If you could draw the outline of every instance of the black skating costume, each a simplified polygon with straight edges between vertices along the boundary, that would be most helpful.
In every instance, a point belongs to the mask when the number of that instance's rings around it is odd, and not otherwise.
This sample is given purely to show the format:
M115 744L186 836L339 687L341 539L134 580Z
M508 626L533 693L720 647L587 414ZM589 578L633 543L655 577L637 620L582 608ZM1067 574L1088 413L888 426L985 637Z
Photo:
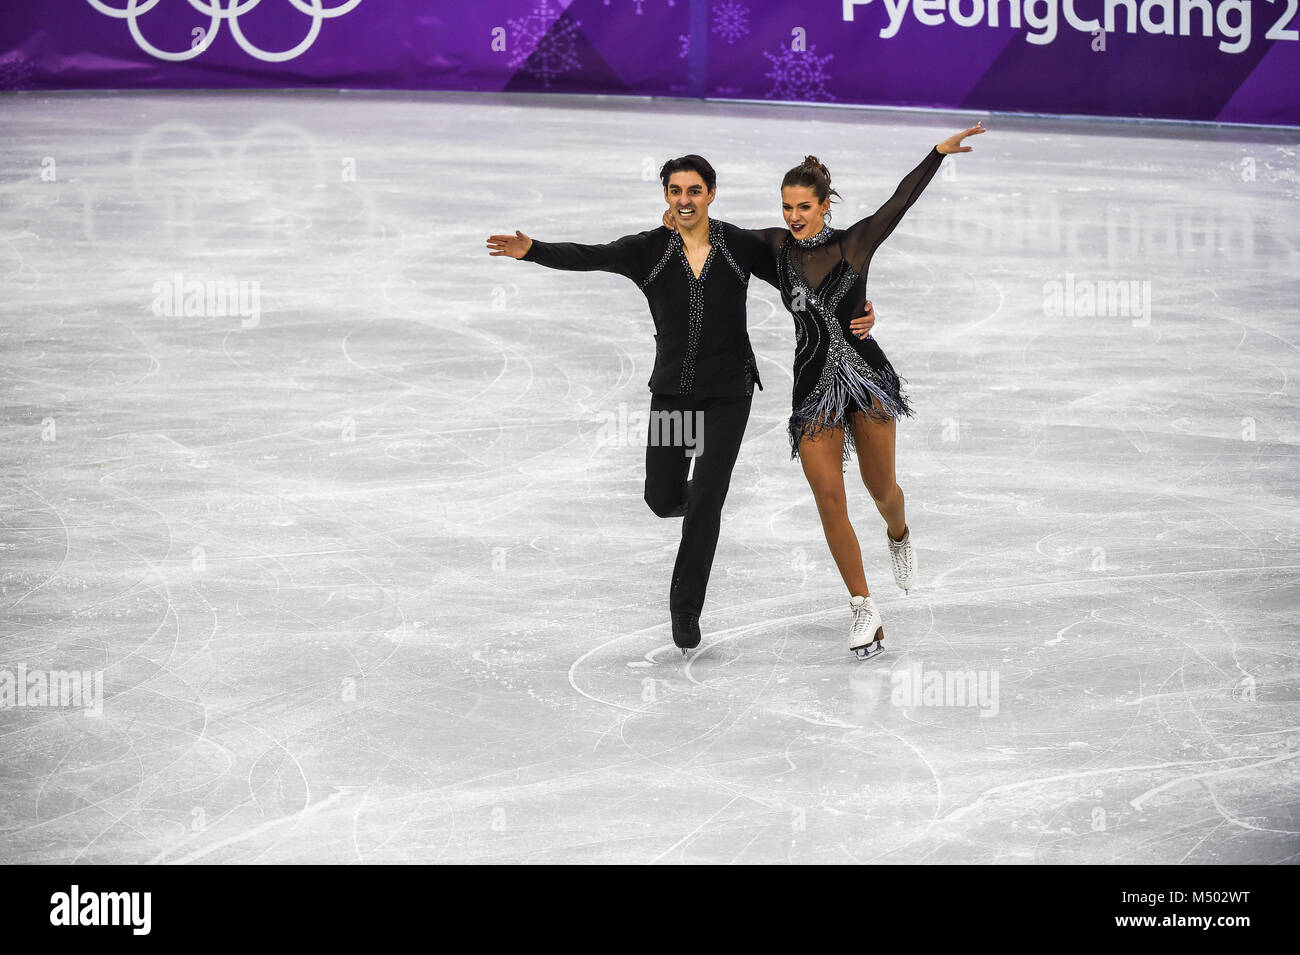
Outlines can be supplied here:
M686 481L691 460L679 446L659 445L647 436L645 501L658 517L685 517L670 590L670 612L698 616L702 609L720 530L720 518L750 411L754 384L762 387L747 331L746 294L751 273L775 285L772 255L751 232L712 218L708 224L711 249L698 277L692 271L681 235L662 227L601 245L534 241L523 259L554 269L573 271L605 271L623 275L637 283L648 302L655 327L656 354L651 379L651 435L658 414L701 415L703 430L692 480Z
M846 425L848 415L858 410L882 419L913 414L898 376L874 338L859 339L850 332L850 321L862 313L866 297L867 274L872 257L936 173L944 156L935 147L902 181L893 196L872 215L843 230L827 227L816 236L796 240L787 229L757 230L774 255L783 303L794 317L796 330L792 411L788 426L792 457L798 457L800 441L836 427L844 428L846 462L853 447L852 431Z

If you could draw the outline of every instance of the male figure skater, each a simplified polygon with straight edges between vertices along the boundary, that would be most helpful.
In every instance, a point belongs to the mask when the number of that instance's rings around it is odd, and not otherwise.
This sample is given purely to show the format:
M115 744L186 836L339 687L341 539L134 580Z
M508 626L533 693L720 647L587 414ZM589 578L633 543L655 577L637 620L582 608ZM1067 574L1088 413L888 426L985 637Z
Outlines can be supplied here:
M746 328L746 292L751 273L776 285L775 266L770 252L753 235L709 216L709 207L716 197L716 175L712 165L696 154L665 162L659 174L676 231L661 227L599 245L536 242L520 231L487 239L491 255L522 259L560 270L614 272L635 281L648 301L656 332L656 357L649 384L652 395L646 458L645 501L658 517L685 517L670 588L669 605L674 643L685 653L701 643L699 622L720 528L721 513L750 411L754 384L762 387ZM697 451L693 476L687 481L692 451ZM657 441L674 430L683 440ZM657 426L681 422L680 429ZM696 422L703 428L691 436Z

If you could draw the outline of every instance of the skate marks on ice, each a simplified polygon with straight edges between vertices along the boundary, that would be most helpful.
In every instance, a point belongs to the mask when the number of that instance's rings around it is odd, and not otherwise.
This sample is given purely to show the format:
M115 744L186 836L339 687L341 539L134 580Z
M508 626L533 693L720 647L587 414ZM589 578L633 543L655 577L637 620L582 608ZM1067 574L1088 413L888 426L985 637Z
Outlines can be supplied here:
M0 671L102 673L102 716L38 705L0 709L0 858L7 862L886 861L1280 862L1294 860L1297 556L1294 276L1294 146L1215 133L1196 146L1131 127L1104 156L1094 147L1111 133L1009 120L982 156L941 175L877 256L871 281L880 338L919 411L899 428L899 470L918 547L920 580L908 599L894 591L875 510L849 467L850 504L886 629L886 654L859 664L845 649L849 620L805 481L785 442L792 326L767 287L754 282L750 328L763 377L730 490L701 648L684 661L671 645L663 606L676 526L650 518L640 498L643 454L632 433L600 431L643 407L653 349L640 294L617 276L566 275L490 259L443 185L454 181L489 232L518 227L540 238L600 241L658 224L654 161L704 147L723 178L716 214L742 225L780 224L773 186L792 161L769 146L816 137L847 186L844 218L870 213L951 117L735 107L393 96L172 94L14 99L0 153L17 174L0 186L12 228L0 235L0 478ZM1097 289L1110 280L1151 284L1128 312L1048 314L1051 288ZM182 282L230 279L250 294L223 313L151 307L179 275ZM575 195L601 203L599 222L574 220ZM41 182L30 156L51 154L59 177ZM874 159L855 171L866 126Z
M682 833L645 861L742 860L852 860L854 849L833 839L827 847L800 837L811 820L839 820L841 825L929 825L937 818L939 778L921 755L878 727L868 733L872 709L880 703L881 674L851 673L856 663L846 649L848 614L814 610L781 612L788 598L772 598L714 610L702 645L684 661L670 643L657 645L637 656L664 628L612 637L579 656L569 673L575 690L610 713L610 726L595 742L595 749L630 753L653 769L659 790L689 786L704 802L662 822L664 833ZM894 746L913 766L899 771L913 786L908 807L872 807L870 793L849 780L827 781L830 766L855 767L869 756L897 761ZM739 619L742 613L760 615L764 622L726 626L727 619ZM738 842L740 852L725 847Z
M1185 635L1217 612L1192 596L1146 580L1110 583L1099 608L1076 613L1094 582L1045 583L1004 589L993 602L980 593L947 593L929 609L918 595L885 603L898 638L886 658L850 668L847 695L820 684L846 678L837 615L810 613L793 626L777 612L763 635L751 626L719 627L717 656L711 660L708 634L688 680L670 645L659 644L639 660L645 634L615 638L584 654L574 670L587 694L620 711L599 744L629 747L663 767L688 759L698 784L717 783L695 752L729 749L747 721L763 722L768 739L789 740L784 756L809 776L802 754L813 750L834 765L846 765L855 752L884 780L912 779L910 788L858 781L872 799L845 799L836 780L821 779L827 791L794 818L828 827L827 809L845 812L836 849L862 861L913 858L952 861L1085 861L1099 856L1118 862L1157 856L1182 861L1231 861L1268 844L1240 843L1229 831L1249 829L1285 849L1295 835L1289 814L1295 792L1285 770L1294 753L1294 729L1285 727L1291 647L1244 633L1236 646L1220 632L1201 640ZM874 819L868 801L930 809L893 834L894 817ZM968 676L969 698L929 697L932 677ZM1053 618L1066 621L1044 640L998 643ZM722 811L731 830L742 825L748 803L731 803L691 817ZM630 662L664 661L653 676L637 667L635 681L620 676ZM1163 618L1158 624L1145 609L1152 586L1159 587ZM980 675L995 679L995 700L979 699ZM802 620L828 620L822 640ZM865 837L847 822L856 813L872 833ZM690 845L716 823L701 819ZM612 691L592 692L601 678ZM772 633L786 633L777 649Z

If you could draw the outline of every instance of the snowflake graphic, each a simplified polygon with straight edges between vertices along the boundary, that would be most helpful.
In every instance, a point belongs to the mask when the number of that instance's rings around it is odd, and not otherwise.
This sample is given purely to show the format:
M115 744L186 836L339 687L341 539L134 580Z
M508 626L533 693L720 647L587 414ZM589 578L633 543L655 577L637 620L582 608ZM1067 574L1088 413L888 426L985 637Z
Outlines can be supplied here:
M635 10L636 15L642 15L644 4L649 0L631 0L631 2L635 4L636 9ZM676 0L667 0L667 6L671 7L675 6ZM611 6L611 0L603 0L605 6Z
M15 51L12 55L0 60L0 90L23 90L31 87L34 70L33 63Z
M575 48L575 38L580 35L580 23L566 19L557 26L561 14L552 8L551 0L541 0L531 14L508 21L515 38L513 46L514 51L509 63L512 69L521 69L525 73L541 79L544 86L549 88L552 79L570 70L582 67Z
M772 63L772 70L764 75L775 82L772 88L764 97L798 101L835 100L834 96L825 89L825 83L832 78L823 68L833 59L834 53L819 57L815 55L815 46L811 46L805 51L795 51L783 45L779 54L774 55L764 51L763 55Z
M678 39L680 43L679 58L684 59L688 58L690 51L690 35L679 35Z
M750 14L749 8L734 0L725 0L714 7L714 20L712 32L724 38L730 45L743 36L748 35L749 29L748 21Z

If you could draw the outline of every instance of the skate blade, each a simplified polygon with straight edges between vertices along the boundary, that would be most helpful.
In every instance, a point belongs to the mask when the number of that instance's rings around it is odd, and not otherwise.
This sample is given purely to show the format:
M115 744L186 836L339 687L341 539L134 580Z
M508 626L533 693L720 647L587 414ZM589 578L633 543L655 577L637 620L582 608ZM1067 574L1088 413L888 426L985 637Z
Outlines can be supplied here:
M852 648L857 660L865 660L881 654L884 650L883 639L861 647Z

